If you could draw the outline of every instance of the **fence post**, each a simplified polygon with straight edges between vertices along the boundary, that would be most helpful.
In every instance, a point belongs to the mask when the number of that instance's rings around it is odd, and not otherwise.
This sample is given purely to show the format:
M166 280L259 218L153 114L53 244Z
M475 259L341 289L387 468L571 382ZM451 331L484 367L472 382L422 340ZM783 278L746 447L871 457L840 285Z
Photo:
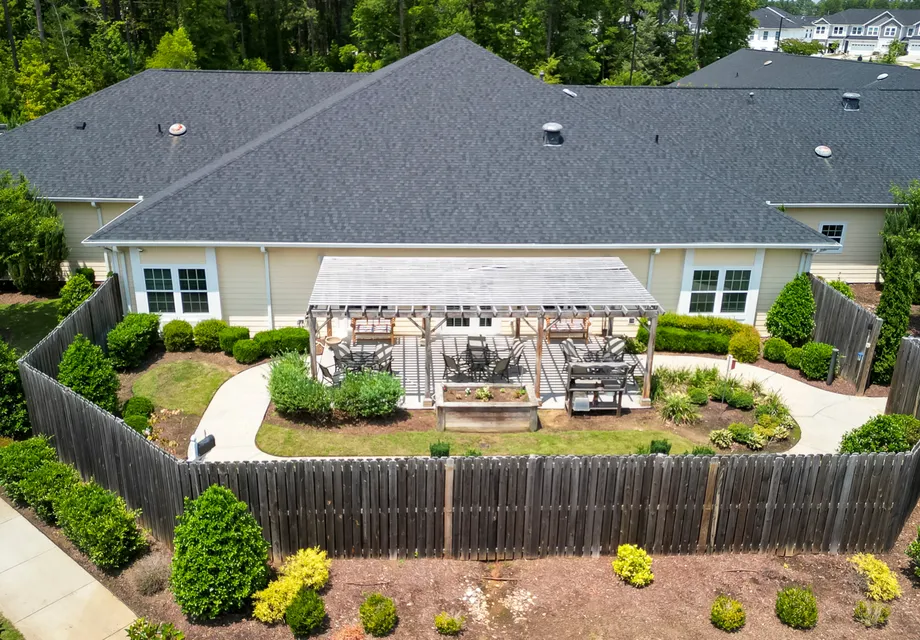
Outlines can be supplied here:
M453 499L454 471L455 463L453 458L448 458L445 463L444 504L444 557L453 557L452 540L453 508L452 509Z
M828 385L832 385L834 381L835 374L837 362L839 351L835 346L832 351L826 382Z
M702 521L697 543L697 552L710 551L709 547L709 534L711 526L716 523L711 522L713 513L713 504L718 475L719 463L717 459L710 459L708 474L702 513Z

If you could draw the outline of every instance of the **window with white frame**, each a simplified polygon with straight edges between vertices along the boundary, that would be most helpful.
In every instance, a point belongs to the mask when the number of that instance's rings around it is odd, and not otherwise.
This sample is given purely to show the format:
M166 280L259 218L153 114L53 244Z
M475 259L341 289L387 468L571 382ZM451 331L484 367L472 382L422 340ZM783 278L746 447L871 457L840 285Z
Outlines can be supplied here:
M769 32L767 31L763 31L761 37L761 39L765 41L768 40L769 36Z
M840 246L837 250L838 252L842 250L845 235L846 225L845 223L835 222L830 222L826 223L822 223L820 227L820 232L825 236L837 242Z
M853 26L850 31L850 35L862 35L863 31L863 27L861 26Z
M462 328L470 326L470 318L447 318L446 321L445 326L449 328Z
M910 37L914 35L914 29L915 28L911 27L907 29L907 36Z
M884 30L884 36L887 37L894 37L897 33L897 27L895 26L886 26Z
M805 39L811 39L812 37L813 33L811 29L805 29Z
M846 28L843 26L834 26L833 29L833 35L837 36L841 36L845 34Z
M153 267L143 269L145 287L149 312L156 313L208 314L209 309L206 272L204 268Z
M872 36L878 36L879 32L879 27L877 26L871 26L867 28L867 35Z
M694 269L688 313L741 315L745 313L751 278L752 269L698 269Z
M827 27L825 26L816 26L815 29L815 34L818 35L822 35L826 34L826 31Z

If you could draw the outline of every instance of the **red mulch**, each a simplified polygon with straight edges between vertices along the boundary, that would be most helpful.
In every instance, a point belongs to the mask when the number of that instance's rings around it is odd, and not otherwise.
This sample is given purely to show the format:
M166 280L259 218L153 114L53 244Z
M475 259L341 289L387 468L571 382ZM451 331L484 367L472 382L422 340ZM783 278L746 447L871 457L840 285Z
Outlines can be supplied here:
M783 558L764 554L733 554L654 557L655 582L645 589L634 589L615 578L608 557L592 558L573 557L492 562L416 559L333 559L330 583L323 594L330 622L322 638L333 638L336 632L358 621L358 608L366 593L379 591L395 599L400 621L392 637L437 639L432 618L442 610L466 616L466 638L567 638L630 639L726 638L708 622L712 599L724 592L744 602L748 622L738 637L785 639L803 638L803 633L781 626L774 614L775 594L791 583L812 585L819 601L819 624L806 634L809 638L836 640L843 638L917 638L920 634L920 583L912 576L904 550L916 534L920 509L912 514L892 553L877 555L894 569L905 595L891 604L892 614L886 629L868 631L852 619L852 609L862 596L860 583L844 555L802 555ZM167 592L141 597L134 586L138 563L112 575L96 569L55 529L37 521L27 509L23 514L140 616L176 624L192 640L289 640L292 636L285 626L268 627L249 618L248 612L225 616L212 624L196 625L186 620ZM151 553L168 559L171 551L164 545L155 545ZM481 605L469 604L469 593Z

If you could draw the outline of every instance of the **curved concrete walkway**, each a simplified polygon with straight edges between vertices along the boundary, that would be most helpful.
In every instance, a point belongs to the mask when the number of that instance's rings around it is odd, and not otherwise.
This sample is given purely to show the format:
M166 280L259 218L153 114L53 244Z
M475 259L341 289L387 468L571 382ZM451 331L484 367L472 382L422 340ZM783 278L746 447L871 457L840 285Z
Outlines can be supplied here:
M738 363L732 374L747 380L759 380L767 388L781 394L801 428L801 441L788 452L793 454L830 453L835 451L844 433L862 424L870 418L884 412L886 399L850 396L827 391L783 375L751 365ZM268 364L263 364L236 375L220 387L208 407L195 433L199 440L206 435L215 435L216 447L204 457L210 461L234 461L278 459L259 450L255 443L256 436L270 402L267 386ZM655 366L692 368L697 367L717 367L724 372L725 360L700 356L656 355Z

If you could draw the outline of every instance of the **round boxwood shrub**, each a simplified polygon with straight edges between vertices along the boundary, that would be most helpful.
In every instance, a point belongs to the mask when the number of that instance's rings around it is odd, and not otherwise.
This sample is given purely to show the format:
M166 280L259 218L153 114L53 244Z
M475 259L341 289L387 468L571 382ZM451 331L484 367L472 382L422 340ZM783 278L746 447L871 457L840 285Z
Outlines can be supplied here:
M855 295L849 284L842 280L837 279L837 280L826 281L828 285L852 301L855 297Z
M227 612L237 610L245 606L254 592L265 587L268 579L267 552L268 544L263 538L261 528L250 513L246 504L237 499L229 489L212 485L195 500L185 499L184 512L179 516L174 538L174 552L172 564L171 589L182 612L193 619L209 620Z
M147 416L137 414L133 414L124 417L123 419L126 425L140 433L144 433L149 427L149 421Z
M920 420L910 415L896 414L875 416L862 425L848 432L843 436L839 449L841 453L903 452L909 451L920 439Z
M244 364L249 364L257 361L264 355L261 347L256 341L249 339L242 339L236 341L233 346L233 355L237 362Z
M736 389L727 395L725 402L730 406L742 410L748 410L753 409L755 403L754 396L751 392L741 389Z
M816 306L808 274L802 273L785 285L768 312L766 319L766 327L771 336L781 338L795 346L800 346L806 343L811 337L814 331L814 315Z
M800 369L803 351L802 347L795 347L789 349L786 354L785 361L786 365L791 368L796 370Z
M776 615L782 623L795 629L810 629L816 626L818 619L818 607L816 598L810 588L790 586L778 592L775 607Z
M706 389L695 387L691 387L687 389L687 395L692 403L696 405L701 406L708 404L709 400L709 395Z
M365 632L376 637L382 637L392 632L397 622L397 612L393 600L378 593L372 593L365 600L359 608L360 619Z
M149 349L159 339L159 315L152 313L130 313L109 332L106 339L109 357L115 367L121 369L125 369L135 367L141 364Z
M326 616L326 612L323 600L312 588L304 586L300 590L285 611L285 620L294 636L299 638L308 636L320 630L324 624Z
M284 353L282 337L278 330L269 330L256 333L253 338L260 346L264 354L268 356L275 356Z
M28 475L47 461L56 461L58 456L45 437L37 437L12 443L5 447L0 449L0 484L12 500L22 502L24 497L19 485Z
M752 363L757 361L760 355L761 342L759 332L752 326L746 324L743 328L732 336L729 342L729 353L738 361L744 363Z
M195 325L193 332L195 345L204 352L215 352L220 350L219 334L222 330L226 329L228 325L220 319L208 319L202 321Z
M118 375L111 363L105 356L101 348L94 345L84 336L78 333L63 355L59 366L58 381L93 403L113 414L117 411L118 403L117 393L120 387Z
M81 267L76 269L74 273L81 275L86 278L86 280L92 284L96 283L95 282L95 270L91 267Z
M309 353L310 335L308 330L300 327L286 327L281 329L277 330L283 351L295 351L299 353Z
M231 326L224 329L219 332L219 342L220 348L226 355L234 355L233 348L236 343L241 340L247 340L251 337L248 327Z
M743 606L740 602L729 597L723 594L718 596L713 603L711 610L711 623L718 629L728 632L733 632L739 630L745 625L746 619L746 615Z
M16 352L0 338L0 436L9 437L20 437L29 434L31 430L24 393L18 369Z
M614 573L625 582L637 588L642 588L652 583L655 575L651 572L653 559L644 549L632 544L618 545L616 558L612 563Z
M381 372L364 371L356 373L348 373L334 394L335 407L349 416L362 418L390 416L397 411L399 404L405 393L400 379L392 374Z
M60 497L80 483L80 476L74 467L64 463L48 460L27 474L25 478L19 482L18 487L25 503L29 505L42 520L49 523L53 523L55 519L54 513L55 507Z
M771 362L778 362L785 363L787 354L792 347L787 341L780 338L771 337L765 341L763 349L764 358Z
M816 342L812 342L805 345L802 349L802 355L800 367L803 375L807 378L813 380L821 380L826 378L828 374L833 348L830 344Z
M170 352L177 352L186 351L194 347L194 338L193 329L190 323L184 320L176 319L167 323L163 328L163 341L166 350Z
M148 417L153 414L154 410L153 402L148 398L144 396L134 396L125 403L122 414L125 418L132 415L140 415L146 417Z
M58 320L61 321L67 317L87 299L91 296L94 290L91 280L87 279L85 275L80 273L76 273L70 277L65 285L61 288L60 295L60 301L58 307Z
M444 610L435 616L434 623L435 628L438 634L448 636L454 636L459 635L463 628L464 619L460 616L452 616Z

